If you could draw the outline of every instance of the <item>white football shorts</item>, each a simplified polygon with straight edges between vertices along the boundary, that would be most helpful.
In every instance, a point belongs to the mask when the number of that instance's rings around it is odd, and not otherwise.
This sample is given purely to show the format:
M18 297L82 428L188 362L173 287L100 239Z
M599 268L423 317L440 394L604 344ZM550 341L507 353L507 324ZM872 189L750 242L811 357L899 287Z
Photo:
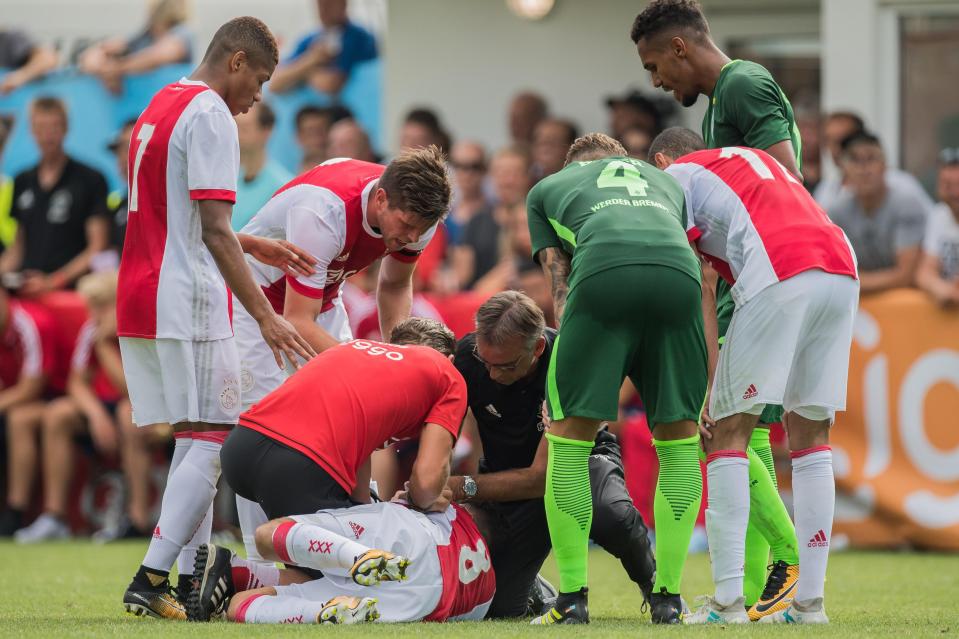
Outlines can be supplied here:
M242 409L246 410L282 384L295 370L288 361L284 370L278 367L272 351L263 339L257 323L245 310L234 296L234 329L240 360L240 372ZM352 337L348 316L339 295L335 300L332 308L317 317L316 323L338 341L349 341Z
M858 308L859 282L849 277L811 269L768 287L741 306L736 307L720 354L710 400L709 413L715 420L741 413L759 414L766 404L782 405L786 412L794 412L808 419L833 421L836 412L845 409L849 360L854 320Z
M140 427L161 423L199 422L217 424L236 424L241 410L240 383L240 363L234 338L205 341L190 341L174 339L152 339L119 337L124 373L133 410L133 422Z

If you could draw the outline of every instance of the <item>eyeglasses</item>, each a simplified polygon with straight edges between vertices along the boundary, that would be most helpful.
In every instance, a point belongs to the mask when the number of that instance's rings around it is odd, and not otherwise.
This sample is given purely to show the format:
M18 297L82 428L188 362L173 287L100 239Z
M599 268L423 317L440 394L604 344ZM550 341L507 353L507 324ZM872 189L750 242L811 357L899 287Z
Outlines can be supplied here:
M454 169L460 171L464 171L481 172L485 170L485 164L481 162L464 163L452 162L451 164Z
M940 163L948 165L955 164L959 164L959 147L955 147L953 148L945 148L940 151L939 158Z
M528 356L530 353L523 354L519 356L511 362L504 364L492 364L483 359L478 352L477 346L475 343L471 354L475 359L488 369L495 369L504 372L512 372L516 371L524 357Z

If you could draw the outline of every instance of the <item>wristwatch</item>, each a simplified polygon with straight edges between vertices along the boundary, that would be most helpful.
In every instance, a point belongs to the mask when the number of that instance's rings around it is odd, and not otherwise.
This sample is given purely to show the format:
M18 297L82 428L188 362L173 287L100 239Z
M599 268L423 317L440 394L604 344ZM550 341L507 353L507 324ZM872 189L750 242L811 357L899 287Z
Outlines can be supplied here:
M475 497L478 490L478 486L474 479L470 475L465 475L463 482L463 491L466 497L467 501Z

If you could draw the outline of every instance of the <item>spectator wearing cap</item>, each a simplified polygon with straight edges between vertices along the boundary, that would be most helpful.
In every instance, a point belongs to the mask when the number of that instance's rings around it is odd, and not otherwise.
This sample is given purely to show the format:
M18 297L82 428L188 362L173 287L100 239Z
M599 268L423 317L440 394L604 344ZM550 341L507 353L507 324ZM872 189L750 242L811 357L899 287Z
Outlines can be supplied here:
M275 124L275 115L270 106L264 102L258 102L248 112L235 116L240 153L240 174L237 182L236 203L233 210L231 225L235 231L239 231L272 196L276 191L293 177L286 169L269 157L267 146Z
M533 141L531 152L533 162L532 173L534 179L538 180L555 173L562 169L565 163L566 155L573 142L578 136L577 126L571 120L556 118L547 118L539 123L534 130Z
M828 211L836 200L846 189L845 173L842 169L842 141L854 134L865 131L865 126L861 117L854 113L845 111L837 111L825 116L822 126L822 140L828 151L833 163L839 170L839 175L822 178L813 190L814 197L821 207ZM917 179L907 172L886 166L886 181L892 190L908 192L914 197L922 201L926 210L932 208L933 202ZM804 150L806 137L804 135Z
M373 151L369 137L364 129L353 118L346 118L335 123L329 131L328 152L329 157L345 157L368 162L378 162L379 159Z
M647 133L651 138L655 138L663 129L663 113L657 103L642 92L634 89L619 96L611 96L606 100L609 116L609 128L611 136L622 141L627 131L633 128L637 128Z
M910 191L897 188L886 180L886 161L879 138L867 132L859 132L847 137L841 144L840 162L847 187L828 210L829 217L846 232L857 257L860 279L860 290L864 294L913 285L927 214L925 203Z
M108 193L106 179L96 170L71 158L65 153L63 144L67 131L67 111L62 101L52 97L40 97L33 101L29 110L32 133L41 153L38 165L21 173L14 178L13 215L19 224L14 241L0 256L0 274L20 273L22 277L21 296L35 296L72 285L78 278L90 270L92 258L107 247L109 230L104 211Z
M0 537L10 537L23 525L25 513L29 506L31 487L36 471L38 455L36 442L39 421L46 404L43 400L44 393L52 383L59 381L58 364L62 358L57 351L55 320L46 308L34 303L11 299L4 288L0 286L0 431L5 431L7 456L6 462L7 482L6 508L0 514Z
M165 65L187 63L192 60L192 35L186 23L189 17L187 0L149 0L147 23L140 32L130 37L112 38L91 46L81 53L78 64L81 71L98 77L111 92L120 93L122 89L122 80L127 75L145 73Z
M32 81L40 78L57 67L58 57L55 51L50 47L37 44L28 34L23 31L11 29L0 29L0 70L7 70L6 74L0 77L0 96L9 93Z
M937 190L940 202L936 204L930 214L923 241L922 254L917 272L917 284L938 303L945 306L959 305L959 148L944 149L940 155Z
M298 41L289 57L278 66L270 82L271 91L282 93L301 86L307 85L324 94L335 95L339 93L352 71L360 63L378 58L376 40L370 32L350 21L347 15L347 0L317 0L316 4L321 26Z
M515 95L511 100L508 111L508 126L512 145L528 148L532 145L534 132L537 125L549 116L549 109L546 100L540 95L531 91L524 91Z

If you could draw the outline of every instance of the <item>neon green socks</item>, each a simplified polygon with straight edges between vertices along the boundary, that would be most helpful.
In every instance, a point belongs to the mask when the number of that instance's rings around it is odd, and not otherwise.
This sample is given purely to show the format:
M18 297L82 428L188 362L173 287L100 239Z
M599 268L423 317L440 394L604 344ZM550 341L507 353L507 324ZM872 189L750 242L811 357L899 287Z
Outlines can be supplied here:
M798 563L798 547L794 525L778 493L772 454L769 442L769 430L757 427L753 432L750 442L750 448L756 456L750 455L750 525L755 526L769 545L772 552L772 561L783 561L791 565ZM763 582L765 582L765 567L763 567Z
M670 594L680 594L681 580L691 538L699 511L702 497L702 476L699 460L699 435L684 439L662 441L653 439L660 465L654 501L654 511L656 538L656 581L653 592L660 592L664 588Z
M554 553L560 575L560 592L565 593L577 592L587 585L588 569L588 546L592 515L592 502L589 471L589 458L594 442L571 439L546 433L549 451L545 492L545 502L546 516Z

